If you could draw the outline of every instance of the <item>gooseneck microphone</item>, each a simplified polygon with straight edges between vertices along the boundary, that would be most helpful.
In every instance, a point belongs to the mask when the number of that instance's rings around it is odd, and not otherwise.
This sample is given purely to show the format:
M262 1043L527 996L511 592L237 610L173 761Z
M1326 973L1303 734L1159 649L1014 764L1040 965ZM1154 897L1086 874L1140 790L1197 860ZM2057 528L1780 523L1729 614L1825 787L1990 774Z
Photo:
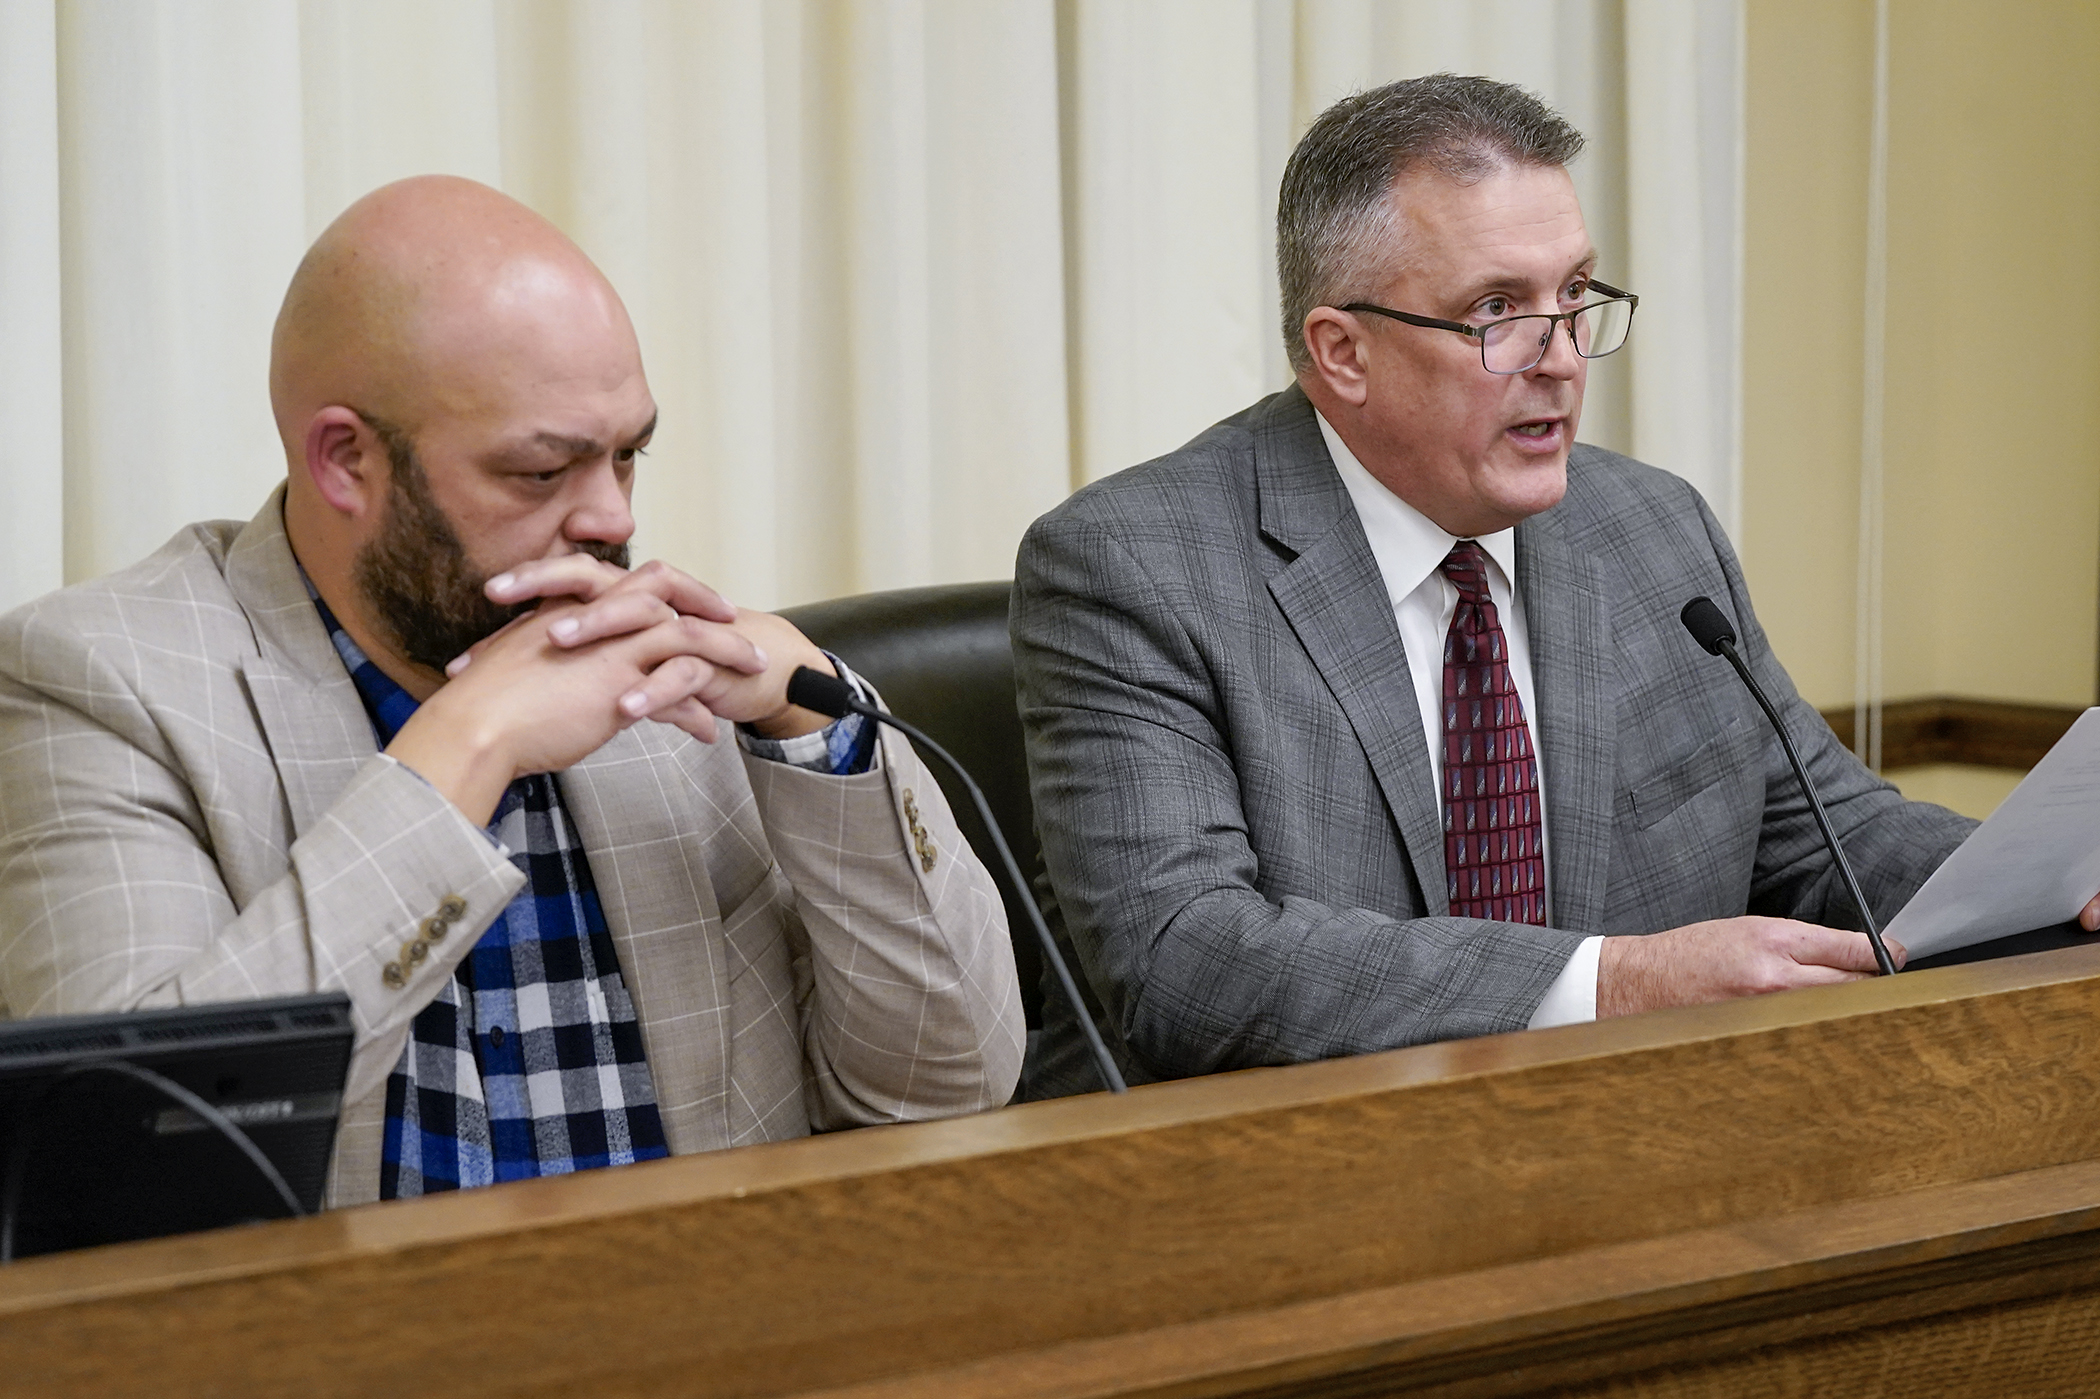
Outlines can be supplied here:
M799 666L789 678L785 694L790 703L837 720L851 712L898 729L924 751L932 754L960 779L997 851L1006 878L1024 910L1086 1038L1104 1083L1115 1094L1128 1089L1088 1010L1071 973L1041 915L1026 881L978 784L953 756L913 725L859 700L845 680Z
M1853 870L1834 833L1818 793L1780 717L1736 650L1736 632L1726 615L1708 598L1700 595L1686 604L1680 614L1681 623L1704 650L1727 659L1762 709L1778 737L1801 788L1807 798L1824 841L1862 917L1881 975L1894 975L1896 970L1875 918Z

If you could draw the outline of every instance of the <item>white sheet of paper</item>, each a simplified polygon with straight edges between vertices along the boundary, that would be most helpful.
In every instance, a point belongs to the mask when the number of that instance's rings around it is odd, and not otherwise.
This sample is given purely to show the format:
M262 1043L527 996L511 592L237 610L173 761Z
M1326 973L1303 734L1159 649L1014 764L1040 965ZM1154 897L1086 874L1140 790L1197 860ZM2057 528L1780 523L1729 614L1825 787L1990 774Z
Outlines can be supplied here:
M2100 716L2100 707L2088 708L1996 811L1940 867L1884 930L1918 958L2073 919L2100 888Z

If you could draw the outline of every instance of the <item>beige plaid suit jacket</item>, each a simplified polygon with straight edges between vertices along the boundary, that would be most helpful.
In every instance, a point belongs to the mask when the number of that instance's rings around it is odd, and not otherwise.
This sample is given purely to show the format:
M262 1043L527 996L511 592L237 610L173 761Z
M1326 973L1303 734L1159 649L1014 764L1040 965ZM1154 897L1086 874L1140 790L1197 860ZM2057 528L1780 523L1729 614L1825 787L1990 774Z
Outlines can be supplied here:
M281 490L252 521L196 524L138 566L43 598L0 619L0 1010L20 1018L341 989L352 1001L357 1031L329 1203L369 1201L377 1192L385 1084L415 1017L524 880L499 848L421 778L378 752L368 718L300 580L281 522ZM846 779L803 771L644 722L560 776L635 1003L670 1149L681 1154L835 1128L974 1112L1005 1102L1018 1075L1024 1033L1002 903L910 746L885 734L876 770ZM380 973L451 896L467 911L397 990ZM916 855L909 801L933 847L930 862Z

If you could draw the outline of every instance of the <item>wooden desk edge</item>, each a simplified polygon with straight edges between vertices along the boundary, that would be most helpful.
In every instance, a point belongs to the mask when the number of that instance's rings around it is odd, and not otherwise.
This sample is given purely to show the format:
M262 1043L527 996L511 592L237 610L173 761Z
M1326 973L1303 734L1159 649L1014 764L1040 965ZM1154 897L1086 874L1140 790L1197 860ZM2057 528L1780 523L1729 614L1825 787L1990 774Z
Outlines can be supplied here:
M646 1212L668 1206L758 1193L1098 1138L1659 1048L1838 1022L2100 977L2100 942L2096 945L1587 1024L1433 1044L1356 1057L1149 1085L1120 1098L1100 1094L1018 1105L971 1117L866 1129L334 1212L299 1221L156 1240L28 1260L0 1269L0 1316Z

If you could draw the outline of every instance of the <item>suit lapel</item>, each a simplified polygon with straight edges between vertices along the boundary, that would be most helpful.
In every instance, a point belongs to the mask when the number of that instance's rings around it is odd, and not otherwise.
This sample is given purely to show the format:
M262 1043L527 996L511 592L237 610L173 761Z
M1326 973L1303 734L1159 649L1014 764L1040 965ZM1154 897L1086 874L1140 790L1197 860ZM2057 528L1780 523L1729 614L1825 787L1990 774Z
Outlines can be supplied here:
M709 931L721 927L721 915L706 862L705 839L710 824L693 794L705 785L694 765L706 755L698 743L672 743L669 730L645 723L630 728L560 776L564 803L582 839L626 987L634 1001L669 1145L678 1154L730 1145L729 1083L732 1047L728 962L722 939Z
M228 586L252 627L257 652L243 661L242 673L284 791L295 837L307 833L342 793L359 769L377 753L377 742L356 688L337 654L300 577L282 525L282 486L230 546L225 572Z
M1268 589L1355 732L1397 826L1429 915L1448 913L1442 821L1411 675L1385 585L1360 522L1328 453L1309 403L1295 386L1277 399L1254 430L1262 532L1297 556L1270 579Z
M1610 610L1596 562L1563 540L1552 511L1517 526L1518 584L1524 600L1538 710L1536 733L1543 757L1551 873L1550 922L1558 928L1585 933L1599 932L1607 881L1613 817L1616 726Z
M346 672L334 683L316 683L313 678L262 656L246 661L242 672L283 787L295 837L308 833L345 790L358 770L379 751L365 711Z

